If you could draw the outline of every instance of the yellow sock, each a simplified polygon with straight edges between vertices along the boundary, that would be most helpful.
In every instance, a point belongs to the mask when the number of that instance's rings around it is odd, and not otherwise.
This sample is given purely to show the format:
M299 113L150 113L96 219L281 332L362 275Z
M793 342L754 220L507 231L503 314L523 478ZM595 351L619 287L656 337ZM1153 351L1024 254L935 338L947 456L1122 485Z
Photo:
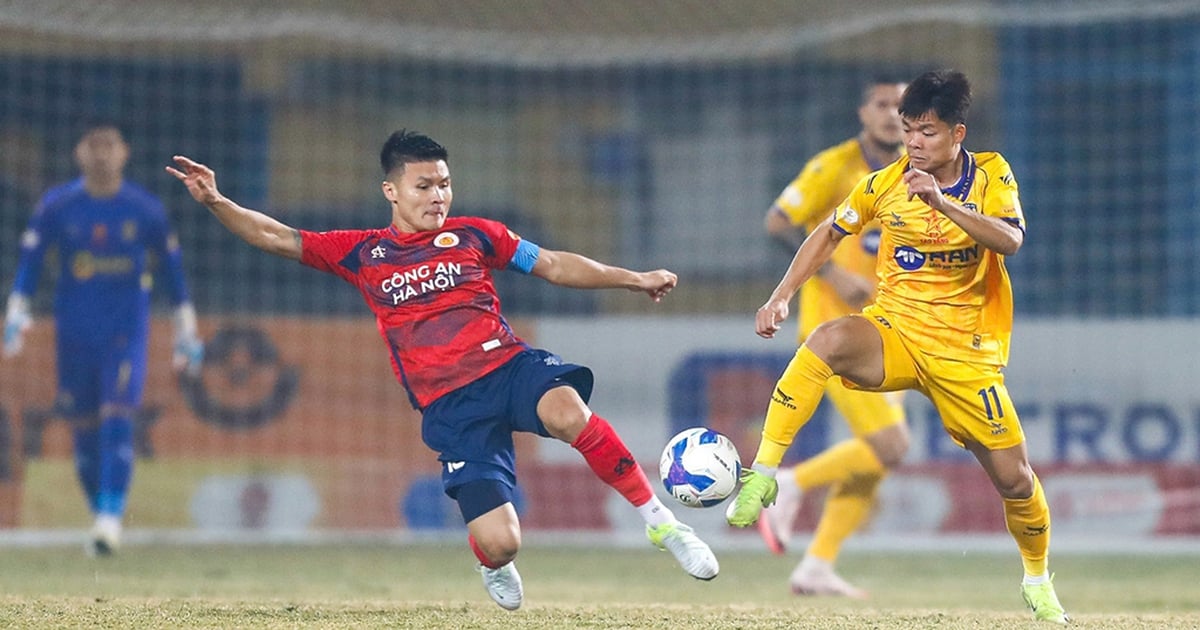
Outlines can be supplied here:
M795 435L814 413L823 395L826 381L834 374L828 365L805 346L801 346L778 381L769 405L759 447L754 462L769 467L777 467Z
M861 476L881 477L886 470L868 443L858 438L852 438L833 445L817 455L795 466L794 473L797 485L804 490L845 482Z
M1032 576L1044 575L1047 570L1047 559L1050 536L1050 513L1040 481L1034 476L1034 491L1031 497L1024 499L1003 499L1007 527L1016 542L1022 557L1025 573Z
M843 542L862 525L869 515L873 506L877 490L886 473L884 467L880 466L878 472L860 474L844 481L839 482L830 487L821 517L806 553L831 563L835 563Z

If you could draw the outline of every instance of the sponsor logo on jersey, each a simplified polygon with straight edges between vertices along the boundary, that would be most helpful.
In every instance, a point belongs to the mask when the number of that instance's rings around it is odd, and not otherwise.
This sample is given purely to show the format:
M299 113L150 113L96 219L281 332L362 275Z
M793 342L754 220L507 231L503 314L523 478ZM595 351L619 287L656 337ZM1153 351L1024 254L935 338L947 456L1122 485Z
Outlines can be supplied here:
M458 236L451 232L444 232L435 237L433 243L435 247L444 248L449 248L458 245L460 241Z
M931 266L940 268L963 267L974 263L980 259L980 246L977 244L972 246L958 249L923 252L910 246L899 246L895 248L893 258L902 269L909 271L913 271L921 268L928 262Z
M134 261L128 256L96 256L87 251L80 251L75 254L71 260L71 271L74 278L79 281L86 281L98 275L107 275L112 276L128 274L134 270Z
M428 263L406 269L402 272L396 271L389 277L383 279L380 284L380 291L391 297L393 306L412 298L434 291L445 291L457 286L463 275L462 263L440 262L436 264Z
M889 227L899 228L900 227L905 227L907 224L898 213L892 212L888 213L893 217L888 223Z
M900 246L895 248L893 258L902 269L912 271L920 268L925 264L926 255L913 247L907 246Z

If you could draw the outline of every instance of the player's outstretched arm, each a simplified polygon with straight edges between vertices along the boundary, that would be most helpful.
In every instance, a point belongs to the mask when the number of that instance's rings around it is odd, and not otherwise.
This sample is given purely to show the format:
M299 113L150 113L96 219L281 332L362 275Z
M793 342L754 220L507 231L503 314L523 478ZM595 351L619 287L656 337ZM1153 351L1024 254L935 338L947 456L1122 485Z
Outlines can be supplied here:
M755 319L757 335L766 338L772 338L779 329L789 313L788 305L797 290L823 266L829 261L837 245L845 235L832 227L833 214L814 229L797 251L788 269L769 298L757 311Z
M624 288L637 292L645 292L657 303L677 285L677 275L665 269L643 272L637 272L624 268L607 265L581 255L570 252L542 249L531 273L556 285L585 289Z
M299 231L260 212L239 205L220 193L215 182L215 173L211 168L183 156L173 156L178 168L168 166L165 170L184 183L192 197L208 208L230 231L250 244L269 253L298 261L302 254L301 239Z

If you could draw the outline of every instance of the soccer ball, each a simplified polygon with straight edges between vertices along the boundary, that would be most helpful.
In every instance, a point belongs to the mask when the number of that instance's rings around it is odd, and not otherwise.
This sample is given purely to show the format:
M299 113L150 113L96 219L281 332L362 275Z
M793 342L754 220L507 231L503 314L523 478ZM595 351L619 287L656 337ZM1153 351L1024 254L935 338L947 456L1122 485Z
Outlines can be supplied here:
M724 501L736 488L741 469L740 458L733 443L724 434L702 427L693 427L678 433L668 441L660 459L660 476L667 492L682 504L689 507L712 507Z

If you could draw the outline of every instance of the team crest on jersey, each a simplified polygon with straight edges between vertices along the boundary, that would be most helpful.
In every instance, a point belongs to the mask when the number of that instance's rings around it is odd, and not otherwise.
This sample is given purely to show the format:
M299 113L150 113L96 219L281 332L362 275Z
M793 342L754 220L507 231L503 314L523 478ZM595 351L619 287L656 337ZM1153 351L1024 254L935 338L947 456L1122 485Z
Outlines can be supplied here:
M441 248L448 248L453 247L459 244L460 240L458 236L451 232L446 232L438 235L433 242L434 246Z

